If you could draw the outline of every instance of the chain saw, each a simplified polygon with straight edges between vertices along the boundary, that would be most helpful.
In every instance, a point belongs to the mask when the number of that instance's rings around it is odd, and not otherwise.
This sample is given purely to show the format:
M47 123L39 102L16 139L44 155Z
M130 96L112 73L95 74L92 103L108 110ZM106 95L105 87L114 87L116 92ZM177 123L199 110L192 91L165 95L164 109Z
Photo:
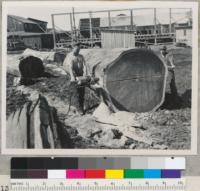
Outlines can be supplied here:
M76 80L77 84L77 85L82 86L88 86L93 85L97 83L98 83L99 79L99 78L92 76L84 76L86 77L82 76L80 77L76 77L77 81Z

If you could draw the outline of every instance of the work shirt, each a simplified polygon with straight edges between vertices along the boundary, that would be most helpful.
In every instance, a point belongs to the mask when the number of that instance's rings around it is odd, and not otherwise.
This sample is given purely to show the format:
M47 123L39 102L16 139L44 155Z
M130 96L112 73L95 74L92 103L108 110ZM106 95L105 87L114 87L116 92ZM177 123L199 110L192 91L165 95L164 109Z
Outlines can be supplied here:
M173 55L168 53L169 54L167 54L164 56L161 52L162 57L166 64L168 68L169 69L171 69L175 68L174 62Z
M80 54L76 56L74 55L72 54L74 53L69 53L65 59L63 65L65 70L70 73L71 79L71 81L75 81L76 79L76 77L85 76L87 75L87 69L85 64L85 60L83 56L83 55Z

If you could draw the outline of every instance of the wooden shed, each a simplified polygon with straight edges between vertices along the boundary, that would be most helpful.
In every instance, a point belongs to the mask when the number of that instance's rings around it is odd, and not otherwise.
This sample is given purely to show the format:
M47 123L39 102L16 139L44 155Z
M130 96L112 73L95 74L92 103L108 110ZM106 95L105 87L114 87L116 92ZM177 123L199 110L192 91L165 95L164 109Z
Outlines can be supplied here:
M118 30L110 29L106 29L101 31L101 40L102 48L134 48L135 46L135 36L134 31Z
M133 112L146 112L150 111L155 110L162 104L164 100L166 79L167 74L167 70L166 66L161 57L156 54L152 51L147 49L138 49L93 49L81 50L81 54L83 54L85 58L87 64L90 70L95 76L100 78L100 83L108 96L113 107L115 109Z

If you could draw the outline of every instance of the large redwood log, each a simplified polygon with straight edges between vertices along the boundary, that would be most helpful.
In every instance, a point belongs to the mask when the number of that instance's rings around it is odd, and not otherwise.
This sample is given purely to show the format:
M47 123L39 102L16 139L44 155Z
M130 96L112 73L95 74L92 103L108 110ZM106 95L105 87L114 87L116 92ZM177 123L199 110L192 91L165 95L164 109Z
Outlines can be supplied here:
M114 109L124 110L132 112L145 112L155 110L162 104L164 100L166 79L167 73L167 69L165 64L163 60L156 54L153 51L145 49L84 49L86 50L81 50L81 54L83 54L85 58L90 74L100 78L100 83L105 91L110 103ZM13 56L11 60L8 64L7 71L12 74L18 73L18 67L17 63L13 63ZM50 70L57 71L57 75L66 75L65 71L58 67L50 67ZM66 71L68 70L68 66L64 65Z
M12 75L20 77L21 75L19 68L21 67L19 67L20 61L20 57L23 55L8 55L7 58L7 73L12 74ZM57 66L54 64L47 63L43 62L44 66L45 72L47 72L53 75L58 76L66 75L66 73L62 68ZM37 65L31 64L30 70L32 68L32 66L34 70L37 71ZM36 58L39 58L40 60L40 57L33 56ZM31 71L27 72L27 74L29 73L30 74L30 72ZM28 65L26 63L26 66L24 68ZM28 59L30 57L29 55ZM31 76L29 75L29 76L30 78ZM35 66L35 70L34 68ZM26 68L25 70L27 70Z
M93 73L95 76L100 78L100 83L110 98L111 104L116 108L120 110L124 110L132 112L145 112L155 110L162 104L164 100L166 79L167 73L167 69L165 64L161 57L154 53L153 51L145 49L87 49L85 50L81 50L81 54L83 54L85 58L88 67L91 74Z

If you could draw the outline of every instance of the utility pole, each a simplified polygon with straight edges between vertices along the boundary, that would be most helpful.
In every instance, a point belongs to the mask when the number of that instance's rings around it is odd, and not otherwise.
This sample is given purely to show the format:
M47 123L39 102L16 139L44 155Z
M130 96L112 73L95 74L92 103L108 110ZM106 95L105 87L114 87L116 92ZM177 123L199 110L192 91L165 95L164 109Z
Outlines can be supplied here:
M171 8L169 8L169 23L170 21L169 26L169 33L172 33L172 25L171 21L172 17Z
M54 15L51 15L52 19L52 22L53 34L54 48L55 50L56 46L56 34L54 20Z
M70 19L71 33L71 45L75 44L74 43L74 39L73 32L74 34L73 29L73 24L72 17L72 13L70 13Z
M74 7L73 6L72 11L73 23L73 27L74 29L73 30L76 42L77 40L76 28L75 17Z
M156 13L156 8L154 8L154 31L155 39L154 43L156 46L157 42L157 31L156 33L157 27L157 21L156 23L157 18Z

